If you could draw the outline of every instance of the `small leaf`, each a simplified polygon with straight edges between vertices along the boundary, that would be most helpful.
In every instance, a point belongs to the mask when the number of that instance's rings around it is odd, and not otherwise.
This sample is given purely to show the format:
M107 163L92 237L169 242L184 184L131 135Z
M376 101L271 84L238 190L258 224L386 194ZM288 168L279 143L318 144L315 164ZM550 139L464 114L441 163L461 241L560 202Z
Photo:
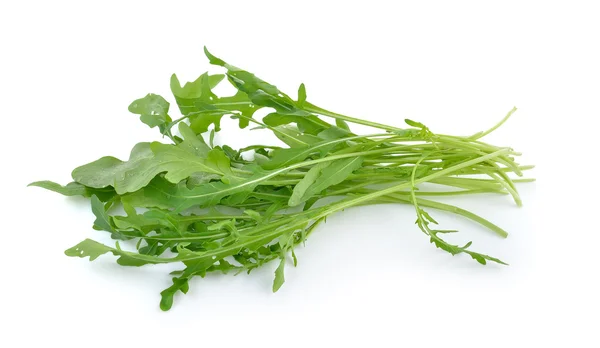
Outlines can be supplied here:
M222 59L218 58L210 53L207 48L208 47L204 46L204 52L207 57L209 60L210 64L221 66L225 66L226 64Z
M321 197L314 196L316 197L312 197L307 200L306 200L305 204L303 208L304 211L311 209L311 208Z
M180 291L185 294L188 292L189 288L188 278L178 278L176 277L172 279L173 285L166 289L161 292L160 310L167 311L172 307L173 302L173 298L176 292Z
M78 195L82 196L86 196L87 192L85 186L76 182L72 182L66 185L67 186L62 186L58 184L51 181L39 181L28 184L28 186L35 186L59 193L66 196L76 196Z
M258 212L254 210L249 209L245 209L247 210L244 210L244 214L245 214L251 217L253 220L257 222L261 222L263 219L262 215Z
M136 100L129 105L128 110L133 113L140 115L140 120L151 128L165 124L172 121L168 114L169 104L162 96L154 94L149 94L144 97Z
M306 147L310 145L315 144L323 140L313 135L305 134L298 131L295 127L285 126L278 126L276 127L272 127L277 138L278 138L286 144L291 148Z
M275 272L275 278L273 284L273 289L272 287L273 292L277 292L283 284L285 281L284 275L285 261L285 257L281 257L280 263Z
M422 209L420 209L420 213L430 222L435 223L433 224L438 224L438 222L434 219L433 218L429 213Z
M90 239L86 239L73 247L66 250L65 253L67 256L84 258L88 256L91 262L100 256L113 250L114 249L103 244L97 242Z
M474 259L478 262L483 265L486 265L486 261L484 257L481 255L476 253L472 253L471 256Z
M91 188L76 182L72 182L64 186L58 184L51 181L39 181L28 184L28 186L40 187L51 191L56 192L65 196L77 196L90 197L95 194L101 201L105 202L109 200L115 196L115 191L110 187L99 189Z
M94 226L106 231L112 232L116 232L110 220L110 218L106 212L104 204L94 195L91 198L92 213L97 217L94 222Z
M319 138L321 138L327 140L334 140L346 138L353 135L353 134L346 129L339 127L331 127L329 128L324 130L317 134Z
M329 127L325 122L321 120L316 116L305 116L287 115L279 113L272 113L267 115L263 118L263 122L268 125L274 127L289 124L295 122L300 132L313 135L316 135L323 131Z
M405 119L405 123L413 127L420 128L428 128L425 125L419 122L414 121L409 119Z
M304 201L304 197L307 191L315 182L319 176L322 170L331 164L331 162L322 162L324 163L319 163L313 166L295 186L293 192L288 201L288 205L291 207L297 206Z
M337 127L341 128L350 132L350 128L348 124L343 120L341 119L337 119L337 117L335 121L337 126Z
M298 97L297 106L301 108L303 107L306 101L306 89L304 83L303 83L299 86L298 93Z
M197 135L186 123L180 122L178 127L180 132L184 139L178 146L179 147L188 151L195 154L200 157L206 157L208 153L211 149L205 142L201 135Z
M323 191L329 187L340 183L347 179L355 170L361 167L364 157L358 157L341 159L330 162L328 162L329 164L319 170L318 177L306 188L302 187L303 195L299 199L293 196L294 200L290 199L289 206L295 206L307 200L313 196Z

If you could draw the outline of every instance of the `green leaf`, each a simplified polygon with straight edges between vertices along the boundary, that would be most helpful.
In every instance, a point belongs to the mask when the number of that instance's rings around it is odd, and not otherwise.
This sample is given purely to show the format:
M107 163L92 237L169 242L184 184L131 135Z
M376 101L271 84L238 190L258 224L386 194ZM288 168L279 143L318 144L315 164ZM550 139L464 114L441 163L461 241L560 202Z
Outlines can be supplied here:
M186 123L181 122L178 127L180 132L184 139L182 143L178 144L177 146L183 149L200 157L206 157L211 149L205 142L201 135L197 135Z
M305 104L307 95L306 94L306 89L304 83L303 83L299 86L298 93L298 99L297 103L298 107L302 108L304 105Z
M278 266L275 272L275 277L272 290L273 292L277 292L281 287L285 281L284 275L285 261L285 257L282 257Z
M343 120L339 119L336 118L335 121L337 126L342 129L346 130L350 132L350 128L348 124Z
M318 154L324 156L334 149L339 144L343 143L343 140L337 139L331 139L333 140L320 141L307 146L290 148L279 148L272 151L270 160L263 163L260 165L265 169L274 169L290 165L304 161L305 159L314 154Z
M164 199L151 194L147 194L148 188L146 187L141 189L134 192L121 195L120 199L123 204L128 204L135 207L146 208L172 209L168 199ZM154 181L161 181L166 185L177 186L174 184L172 184L166 181L161 177L159 176L154 179L151 182L148 186ZM185 182L180 184L185 185Z
M168 114L169 104L164 98L159 95L153 94L149 94L144 97L134 101L129 105L128 110L133 113L140 115L140 120L151 128L171 122L172 120Z
M306 200L305 204L303 208L304 211L311 209L314 204L319 200L320 200L321 197L315 196L313 197L312 197L307 200Z
M324 130L317 134L319 138L330 140L341 139L353 136L353 134L346 129L338 127L331 127L329 128Z
M65 253L67 256L84 258L89 256L90 262L94 260L105 253L112 252L114 249L103 244L97 242L90 239L86 239L73 247L66 250Z
M65 186L55 183L51 181L38 181L29 184L28 186L35 186L59 193L66 196L87 196L88 193L85 186L76 182L71 182Z
M96 218L94 222L94 226L102 230L112 232L116 232L111 222L110 218L106 212L104 204L94 195L91 198L91 203L92 211Z
M124 251L119 248L113 248L90 239L86 239L75 246L65 251L65 254L68 256L84 258L89 255L91 261L104 254L111 252L113 255L118 256L117 263L123 266L133 266L137 267L149 264L154 264L176 262L182 261L186 258L196 258L199 256L195 253L182 256L182 255L172 258L162 258L150 255L146 255L133 252Z
M186 185L188 189L192 189L197 186L217 180L221 179L221 175L210 173L202 172L198 172L190 175L188 179L186 181Z
M263 216L258 212L254 210L249 209L245 209L244 212L244 214L250 216L254 221L258 222L262 222L263 220Z
M193 112L199 111L196 105L197 102L205 100L210 100L214 95L211 90L225 77L221 74L213 75L208 76L208 73L204 73L193 82L188 82L182 87L176 75L174 73L171 78L171 83L170 87L180 111L183 115L187 115Z
M111 188L97 189L91 188L76 182L71 182L65 186L55 183L51 181L39 181L28 184L28 186L32 186L39 187L61 194L65 196L79 196L90 197L95 194L101 201L105 202L111 199L115 195L115 191Z
M185 115L194 110L194 103L200 99L205 88L204 84L207 83L209 88L211 89L217 86L222 81L225 76L224 74L209 75L205 73L192 82L187 82L182 87L175 73L171 77L170 87L181 113Z
M216 205L224 198L238 194L243 194L237 198L242 198L248 196L254 189L259 184L270 177L270 173L255 168L255 173L251 176L246 178L232 177L227 177L227 183L223 182L211 182L189 189L184 185L178 185L174 186L163 180L154 180L145 187L144 194L151 197L155 200L166 202L178 212L182 211L193 206L208 207Z
M268 125L274 127L288 124L292 123L296 123L300 132L314 135L318 134L329 127L331 126L325 122L321 120L316 116L302 116L288 115L277 113L272 113L267 115L263 118L263 122Z
M214 145L215 130L213 130L215 129L211 130L209 138L209 146L212 148L216 147Z
M240 114L246 117L246 118L239 118L239 124L240 128L244 128L248 126L250 121L247 118L251 118L257 110L262 107L254 104L253 104L247 94L239 90L235 95L226 97L217 98L213 100L196 102L197 110L205 112L209 114L214 113L215 115L222 114Z
M110 186L115 186L116 180L124 181L127 171L134 169L143 161L153 156L153 154L150 148L150 143L138 143L132 150L130 156L129 161L125 162L113 157L107 156L85 165L76 168L72 173L72 178L77 182L86 186L94 188L104 188ZM120 194L125 191L120 190L116 191Z
M299 188L299 193L295 196L296 192L296 188L294 189L294 193L290 199L289 204L291 206L295 206L307 200L313 196L321 192L330 186L338 184L347 179L349 175L357 169L360 168L364 159L363 157L356 157L354 158L347 158L336 160L318 170L319 176L313 179L312 175L303 185L309 186ZM301 198L296 197L302 193ZM308 172L305 178L309 176ZM310 185L309 181L313 181Z
M419 122L414 121L409 119L405 119L405 123L413 127L420 128L428 128L425 125Z
M211 54L205 46L204 51L211 64L221 66L227 69L227 76L230 82L239 90L247 94L251 101L258 106L269 107L275 108L278 112L286 114L292 114L300 116L307 116L311 114L297 107L296 102L276 87L257 77L254 74L231 65Z
M314 165L295 186L293 192L288 201L288 205L292 207L296 206L300 204L304 201L304 197L307 191L315 182L321 173L322 170L331 164L331 162L325 162Z
M172 307L174 295L179 291L185 294L189 291L189 284L187 278L179 278L175 277L171 280L173 281L173 285L168 288L164 290L161 293L160 309L164 311L168 311Z
M123 203L127 216L113 216L112 219L115 226L120 230L129 230L134 229L143 233L144 235L153 230L168 229L175 231L186 231L188 228L194 221L194 217L188 217L173 213L167 210L155 209L150 209L142 214L138 214L133 207L130 206L127 201Z
M274 133L277 137L291 148L305 147L319 142L323 140L313 135L303 134L293 127L285 126L279 126L275 127L271 127L275 130Z
M220 175L224 174L223 170L229 169L229 160L220 150L214 149L207 153L207 158L198 157L196 153L203 153L207 148L200 148L200 142L198 138L195 143L187 140L177 146L155 142L151 144L143 143L138 144L132 151L129 161L124 162L112 157L104 157L96 161L73 170L73 179L78 182L93 187L100 188L113 185L118 194L122 194L136 191L144 187L158 174L165 173L164 178L173 183L178 183L195 173L202 172ZM189 150L194 148L195 154ZM216 152L223 154L221 155L213 154Z
M204 52L207 57L209 60L210 64L221 66L225 66L226 64L222 59L218 58L211 54L205 46L204 48Z
M224 75L214 75L210 76L206 73L193 82L189 82L182 88L176 76L172 75L171 85L171 89L182 114L186 115L190 115L191 128L197 133L202 133L206 132L211 124L215 124L215 130L219 132L221 119L224 115L238 113L247 117L251 118L256 110L261 107L253 104L247 94L241 91L232 96L219 98L213 93L211 89L222 80ZM249 123L248 119L240 118L239 123L241 128L245 128Z

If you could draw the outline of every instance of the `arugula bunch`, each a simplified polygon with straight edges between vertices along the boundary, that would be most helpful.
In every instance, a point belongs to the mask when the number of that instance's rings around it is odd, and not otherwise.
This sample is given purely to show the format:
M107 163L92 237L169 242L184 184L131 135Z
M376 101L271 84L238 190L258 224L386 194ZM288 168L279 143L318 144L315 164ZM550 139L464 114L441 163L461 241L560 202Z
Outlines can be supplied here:
M67 250L65 255L93 259L109 252L118 257L117 263L124 266L138 266L163 263L180 263L184 268L174 273L173 285L161 292L160 309L171 309L174 295L179 291L187 293L191 278L213 272L248 272L270 261L279 260L272 289L276 292L284 282L284 268L289 254L297 264L294 247L301 243L331 214L352 207L370 204L402 203L413 206L417 217L416 224L435 246L453 255L465 253L484 266L487 262L506 264L499 259L473 251L470 242L462 246L445 242L443 234L457 231L438 229L436 220L424 209L434 209L457 214L479 223L502 237L508 236L504 230L487 220L467 210L432 200L436 196L468 195L482 193L510 194L518 206L522 204L514 183L533 180L510 178L532 167L519 165L514 158L520 154L508 147L497 147L479 140L505 122L516 109L512 109L501 122L487 131L468 136L438 135L419 122L405 120L407 127L397 128L332 112L307 102L305 85L301 84L295 99L249 72L231 65L204 49L210 63L225 68L225 74L210 75L206 73L182 86L174 74L171 79L171 89L182 117L172 120L169 102L159 95L149 94L133 102L128 108L146 125L157 128L171 143L145 142L135 145L127 161L105 156L72 171L73 181L65 186L43 180L31 184L66 195L90 197L95 229L109 232L112 238L135 245L135 251L123 250L117 240L114 247L87 239ZM213 133L220 130L223 115L238 119L240 129L255 124L256 128L271 131L285 146L253 145L239 149L213 145ZM219 97L212 90L225 79L238 90L233 96ZM355 134L348 124L366 125L375 129L375 133L364 135ZM252 116L263 107L272 111L260 120ZM422 184L432 184L437 190L421 190ZM202 135L212 128L208 145ZM125 215L115 212L120 206Z

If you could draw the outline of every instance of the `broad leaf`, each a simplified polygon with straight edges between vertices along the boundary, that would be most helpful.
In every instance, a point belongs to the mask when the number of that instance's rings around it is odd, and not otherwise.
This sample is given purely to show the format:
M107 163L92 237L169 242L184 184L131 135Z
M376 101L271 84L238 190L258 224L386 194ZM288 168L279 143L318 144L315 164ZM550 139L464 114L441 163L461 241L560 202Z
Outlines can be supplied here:
M150 148L150 143L139 143L132 149L129 160L130 161L124 162L112 156L103 157L95 161L77 168L72 173L72 178L79 183L94 188L104 188L110 186L114 186L117 180L125 181L125 173L128 171L137 167L139 163L153 156L153 154ZM117 190L118 193L122 193L122 191Z

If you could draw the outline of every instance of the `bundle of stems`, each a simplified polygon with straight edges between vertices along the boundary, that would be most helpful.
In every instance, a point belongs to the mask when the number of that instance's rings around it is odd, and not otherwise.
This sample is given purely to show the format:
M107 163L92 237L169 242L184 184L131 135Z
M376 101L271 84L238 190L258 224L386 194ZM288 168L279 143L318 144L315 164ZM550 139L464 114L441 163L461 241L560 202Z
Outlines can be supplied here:
M435 246L453 255L464 253L479 263L505 263L497 258L473 251L469 242L462 246L445 242L444 234L457 231L439 229L429 209L453 213L478 223L501 237L509 235L502 228L474 213L452 205L435 201L435 197L463 195L493 194L510 195L519 207L521 202L515 183L532 181L521 176L533 166L519 164L514 160L519 154L509 147L500 147L485 143L481 139L502 125L517 108L512 109L498 124L486 131L468 136L437 134L419 122L405 120L406 126L399 128L331 112L306 101L306 88L301 84L296 100L249 72L228 64L204 49L210 63L227 69L225 74L210 75L206 73L182 87L174 74L171 79L171 89L182 116L174 121L169 114L170 104L159 95L151 94L136 100L129 107L146 125L157 128L172 143L148 142L136 144L128 161L106 156L72 171L73 182L63 186L47 180L30 184L70 196L79 195L91 198L91 207L96 218L93 228L109 232L114 240L131 241L132 251L124 250L117 241L113 247L88 239L65 251L70 256L96 258L108 252L118 256L117 262L125 267L164 263L178 263L183 265L182 271L173 272L173 285L161 292L160 307L164 310L171 308L174 295L179 291L187 293L191 278L213 272L248 272L273 260L279 260L272 291L277 291L284 282L284 270L288 256L297 264L294 248L305 240L330 215L349 208L364 205L398 203L411 206L415 210L417 226ZM280 146L255 144L236 150L226 145L215 146L212 140L224 115L239 120L239 126L271 131L281 142ZM225 78L238 90L234 96L219 97L211 90ZM351 124L367 126L375 130L370 134L358 135L351 130ZM253 115L262 108L273 111L260 120ZM175 125L180 134L173 134Z

